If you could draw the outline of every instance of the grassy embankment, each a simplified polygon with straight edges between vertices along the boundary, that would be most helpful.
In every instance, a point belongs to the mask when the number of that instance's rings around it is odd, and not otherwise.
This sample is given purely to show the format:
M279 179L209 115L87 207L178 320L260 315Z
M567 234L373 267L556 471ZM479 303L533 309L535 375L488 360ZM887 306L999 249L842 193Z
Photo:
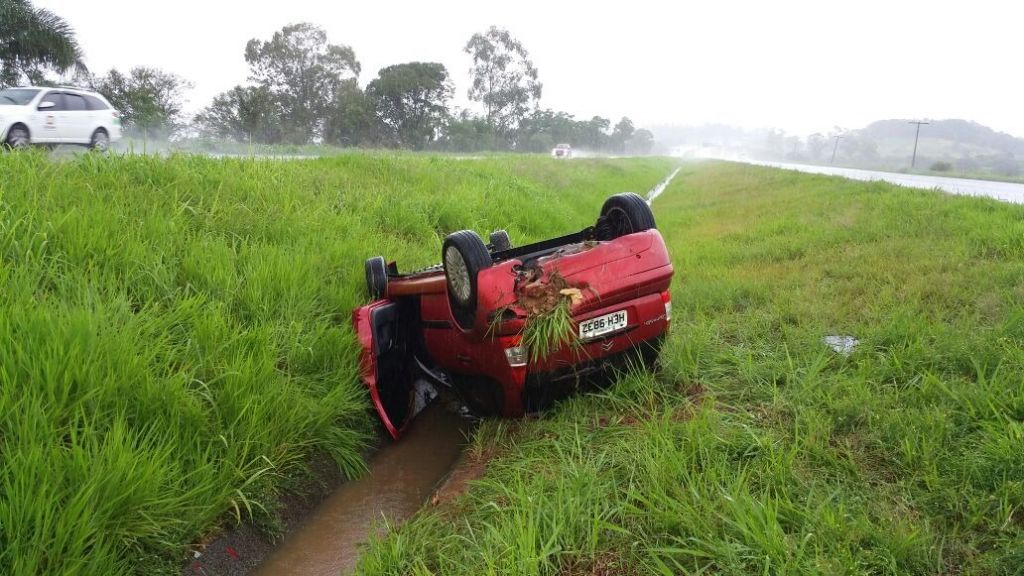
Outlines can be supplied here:
M363 258L378 253L398 258L405 269L435 262L443 234L458 229L508 227L516 242L592 222L605 195L625 190L645 191L670 171L666 160L603 160L566 163L542 158L506 157L470 162L423 156L353 154L300 162L85 156L56 163L39 154L0 154L0 531L0 575L102 575L177 573L188 543L233 517L270 524L275 493L303 474L304 463L316 454L330 455L350 476L362 471L361 454L374 428L357 376L349 311L364 300Z
M576 397L539 421L489 423L477 432L473 445L478 455L496 454L483 478L455 501L426 511L373 544L362 560L361 573L370 574L923 574L1021 574L1024 560L1024 208L995 202L734 164L716 163L687 166L654 205L659 226L671 247L678 275L673 287L674 325L659 374L632 373L602 396ZM853 335L861 342L847 358L822 344L826 335Z

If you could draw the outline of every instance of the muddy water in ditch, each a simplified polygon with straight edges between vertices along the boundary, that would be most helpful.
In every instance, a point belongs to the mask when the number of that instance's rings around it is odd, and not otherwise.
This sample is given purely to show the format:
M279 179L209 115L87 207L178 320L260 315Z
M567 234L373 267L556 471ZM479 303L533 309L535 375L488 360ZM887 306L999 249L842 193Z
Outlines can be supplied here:
M457 460L464 445L470 426L467 421L451 413L438 400L414 420L401 440L388 446L371 459L368 473L359 479L341 486L252 573L258 576L334 576L351 573L358 559L360 546L384 519L393 522L404 520L414 514L426 501Z

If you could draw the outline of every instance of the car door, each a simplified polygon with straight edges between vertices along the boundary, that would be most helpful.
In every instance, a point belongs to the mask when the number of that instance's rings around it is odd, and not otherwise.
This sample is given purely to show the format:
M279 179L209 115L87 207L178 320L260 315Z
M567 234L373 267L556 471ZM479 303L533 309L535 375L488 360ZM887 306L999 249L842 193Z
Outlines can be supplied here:
M62 142L73 143L87 143L91 136L92 115L96 113L91 111L86 99L81 95L69 92L64 92L63 97L66 117L66 121L59 129Z
M422 402L417 403L417 393L413 376L414 360L402 329L403 321L408 322L403 316L409 310L403 310L398 303L387 301L378 301L354 311L353 315L361 348L360 359L361 378L370 391L371 401L389 434L397 439L417 411L422 408Z
M67 121L62 92L50 91L41 97L32 116L31 126L29 128L34 142L55 143L60 141L62 127Z

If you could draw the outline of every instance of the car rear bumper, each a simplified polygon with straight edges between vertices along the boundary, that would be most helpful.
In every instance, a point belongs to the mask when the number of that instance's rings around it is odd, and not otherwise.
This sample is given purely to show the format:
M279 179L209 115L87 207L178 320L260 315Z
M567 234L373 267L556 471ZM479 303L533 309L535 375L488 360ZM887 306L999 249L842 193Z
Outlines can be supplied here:
M544 372L532 372L528 374L523 392L523 405L526 412L534 412L547 409L555 402L587 388L602 389L613 383L618 372L629 369L632 365L650 366L656 361L665 337L663 333L651 339L638 343L624 350Z
M670 320L666 305L666 297L659 292L592 310L573 319L575 326L590 319L625 310L627 314L627 325L621 330L584 341L580 341L577 345L563 346L541 360L533 362L529 365L529 374L556 372L584 361L598 359L630 350L640 343L654 339L662 335L668 330Z

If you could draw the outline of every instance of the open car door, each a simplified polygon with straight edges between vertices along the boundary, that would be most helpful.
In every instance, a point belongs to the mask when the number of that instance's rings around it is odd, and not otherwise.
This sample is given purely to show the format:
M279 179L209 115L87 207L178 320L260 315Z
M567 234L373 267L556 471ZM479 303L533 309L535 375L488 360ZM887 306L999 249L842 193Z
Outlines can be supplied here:
M416 320L402 317L410 311L390 300L380 300L370 305L353 311L353 324L356 328L360 346L360 372L363 383L368 387L373 404L389 434L397 440L410 420L429 400L417 391L415 361L411 350L406 325Z

